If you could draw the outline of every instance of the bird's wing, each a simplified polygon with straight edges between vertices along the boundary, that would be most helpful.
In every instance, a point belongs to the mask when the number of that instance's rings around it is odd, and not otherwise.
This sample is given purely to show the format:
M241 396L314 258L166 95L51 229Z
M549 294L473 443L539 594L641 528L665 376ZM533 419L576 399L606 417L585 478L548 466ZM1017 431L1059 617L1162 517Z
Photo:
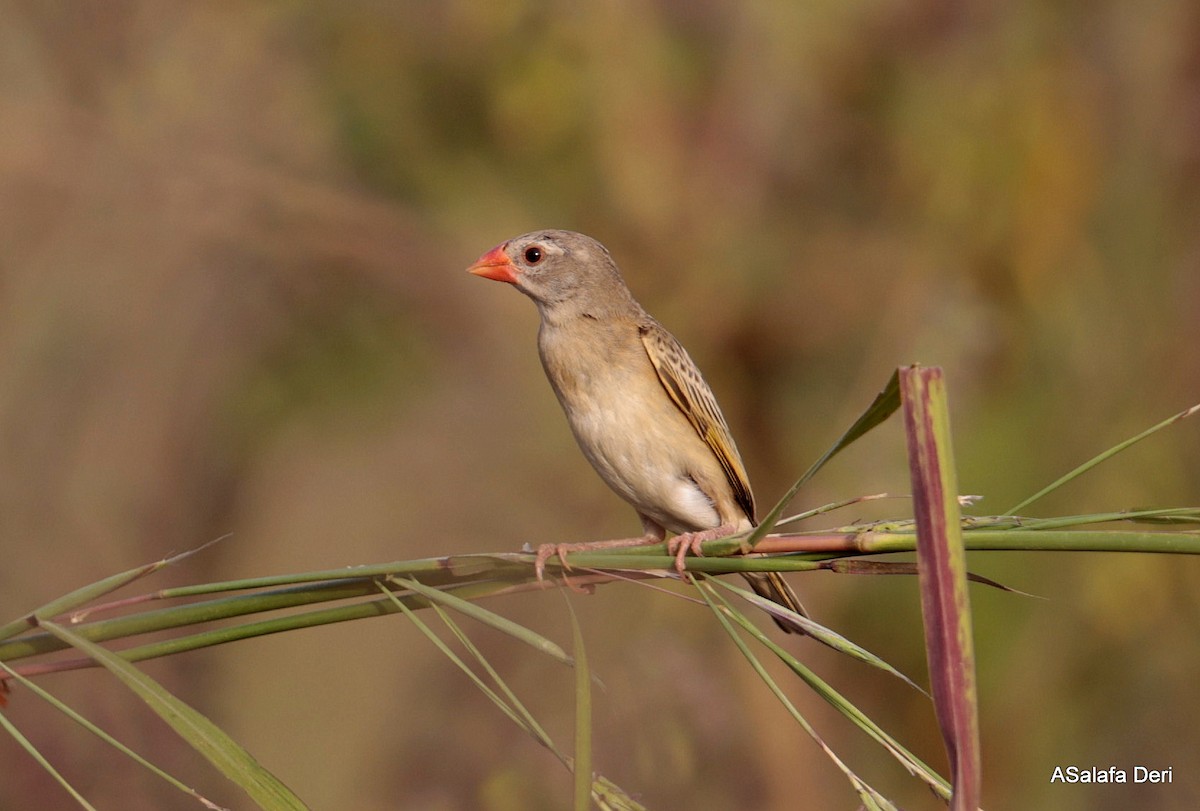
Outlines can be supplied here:
M711 390L702 377L698 369L679 342L656 321L649 320L638 327L646 351L664 388L720 462L738 504L752 522L756 522L753 498L747 474L728 427Z

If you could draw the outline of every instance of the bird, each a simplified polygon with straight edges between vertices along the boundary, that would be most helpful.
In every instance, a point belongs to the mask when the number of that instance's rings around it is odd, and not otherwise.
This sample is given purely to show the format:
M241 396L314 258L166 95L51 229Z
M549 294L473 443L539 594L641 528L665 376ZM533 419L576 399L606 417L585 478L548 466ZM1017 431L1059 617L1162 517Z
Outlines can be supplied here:
M507 240L488 251L467 269L471 274L512 285L536 304L540 319L537 342L542 365L581 451L607 485L636 510L644 533L637 537L569 544L542 544L534 561L539 580L550 557L555 556L569 569L565 556L568 552L664 543L668 531L675 533L666 546L682 576L687 553L700 554L702 542L750 530L756 526L754 500L746 469L711 389L682 345L634 299L609 251L597 240L573 231L550 229L530 232ZM799 600L778 572L742 573L757 594L807 617ZM776 624L789 633L804 632L799 624L773 614Z

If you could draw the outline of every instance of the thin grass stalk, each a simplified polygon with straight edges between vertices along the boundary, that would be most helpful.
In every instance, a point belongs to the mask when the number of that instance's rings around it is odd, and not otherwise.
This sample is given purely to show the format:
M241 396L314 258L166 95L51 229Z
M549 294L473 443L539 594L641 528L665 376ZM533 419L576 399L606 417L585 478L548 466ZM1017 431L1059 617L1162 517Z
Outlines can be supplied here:
M1200 411L1200 403L1182 411L1097 455L1012 507L1007 512L1011 514L1018 513L1033 503L1100 464L1150 436Z
M592 801L594 779L592 761L592 709L591 674L582 633L576 614L568 598L566 604L572 627L572 646L575 668L575 724L573 778L575 811L587 811Z
M83 808L92 811L97 811L86 799L53 765L13 723L7 717L4 713L0 713L0 727L48 774Z
M460 603L457 598L447 599L450 595L442 595L440 599L434 595L428 604L464 647L486 672L494 685L502 692L507 703L519 715L521 724L525 725L538 741L551 750L565 766L570 760L556 748L549 735L494 667L457 623L441 607L456 608ZM562 663L572 666L573 660L564 651L551 643L554 650L549 652L551 656ZM407 616L419 627L423 625L411 608L406 608L400 603ZM398 596L388 590L389 599L399 601ZM411 581L399 581L401 585L412 585ZM547 653L548 649L534 645L535 648ZM469 615L478 618L477 614Z
M101 728L31 680L27 679L0 662L0 668L8 672L13 679L50 706L59 711L75 723L180 791L193 797L205 807L211 809L221 808L193 789L128 747Z
M713 578L704 581L736 594L744 600L772 615L779 614L786 617L790 621L797 621L809 636L818 642L840 653L883 671L897 678L919 692L925 693L917 684L886 661L831 629L816 622L807 617L799 617L792 612L783 613L786 609L779 610L773 602L737 585Z
M735 628L730 618L734 618L745 627L746 618L738 612L717 592L707 578L693 579L693 583L730 638L760 678L785 709L850 782L852 787L864 802L866 807L894 811L895 807L861 778L830 748L789 698ZM755 633L756 638L762 639L760 634Z
M567 760L557 749L541 727L528 725L522 714L506 701L454 652L437 634L429 625L419 618L413 609L409 607L396 595L385 589L387 593L385 598L391 601L435 647L445 657L470 679L481 692L507 717L558 757L564 764ZM445 614L438 612L445 624L457 632L457 627Z
M950 783L901 744L868 716L789 652L767 635L742 613L730 610L727 615L767 648L811 689L832 707L879 744L900 763L909 774L925 782L936 795L948 800L951 794Z
M772 531L787 506L809 480L831 459L842 450L883 422L899 408L898 374L894 372L885 387L855 422L789 489L775 504L754 530L744 539L744 550L754 550L759 542Z

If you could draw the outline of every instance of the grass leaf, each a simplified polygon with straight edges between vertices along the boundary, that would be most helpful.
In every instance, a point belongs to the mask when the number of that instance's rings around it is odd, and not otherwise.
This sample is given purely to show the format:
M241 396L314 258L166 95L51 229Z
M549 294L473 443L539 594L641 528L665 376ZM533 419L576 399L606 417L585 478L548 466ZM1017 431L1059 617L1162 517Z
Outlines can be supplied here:
M0 712L0 725L20 747L24 749L38 764L44 770L72 796L80 806L91 811L95 811L94 807L83 797L33 744L20 731L4 714Z
M77 724L184 793L196 798L205 808L214 809L220 808L188 786L129 748L36 683L23 677L0 661L0 668L6 671L15 680L38 697L65 715Z
M162 568L192 555L216 542L211 541L202 547L130 569L104 578L91 584L72 591L36 609L25 616L0 627L0 640L5 640L37 626L40 619L51 619L95 600L102 596L117 590L131 582L154 573Z
M827 627L783 607L750 591L722 580L714 579L709 581L737 594L745 600L773 616L779 616L802 627L807 635L830 648L893 675L920 692L925 692L909 678L881 658Z
M825 742L794 705L731 623L731 619L735 621L761 642L768 643L768 639L745 615L735 610L712 586L713 581L706 578L693 580L697 589L703 597L732 641L749 663L759 677L792 717L814 741L834 764L847 778L864 803L864 807L894 811L895 807L854 773L845 763Z
M475 603L433 587L425 585L414 580L402 578L392 578L392 582L399 584L428 600L444 605L512 637L561 662L568 665L572 664L572 659L559 645L528 628L480 606Z
M1180 421L1200 411L1200 403L1174 415L1101 453L1077 467L1006 511L1007 514L1014 515L1051 492L1090 470L1094 467L1155 433Z
M744 541L746 549L753 549L774 527L789 504L803 486L835 455L884 421L900 407L898 373L893 373L885 387L852 425L792 486L774 506Z
M935 708L950 761L953 790L950 811L974 811L979 806L981 761L978 725L974 654L960 511L950 435L944 379L941 369L916 367L903 368L900 375L905 431L908 443L913 505L917 530L918 571L926 645Z
M151 678L118 655L52 622L43 620L41 624L46 630L94 659L120 680L193 747L229 779L244 790L260 807L269 811L294 811L308 807L272 774L260 765L250 754L207 718L176 697Z
M575 728L573 772L574 776L574 811L587 811L591 802L593 781L592 756L592 708L591 675L583 639L577 617L568 599L567 604L572 626L573 651L575 664Z
M530 723L532 718L521 704L515 700L515 696L490 665L485 668L506 693L508 698L503 697L491 687L449 647L417 613L392 591L379 584L379 587L396 606L441 653L467 676L501 712L554 754L563 763L567 762L565 756L560 753L544 729L537 722ZM461 641L467 638L458 626L434 603L429 603L434 611ZM470 649L479 661L483 661L482 655L473 645Z

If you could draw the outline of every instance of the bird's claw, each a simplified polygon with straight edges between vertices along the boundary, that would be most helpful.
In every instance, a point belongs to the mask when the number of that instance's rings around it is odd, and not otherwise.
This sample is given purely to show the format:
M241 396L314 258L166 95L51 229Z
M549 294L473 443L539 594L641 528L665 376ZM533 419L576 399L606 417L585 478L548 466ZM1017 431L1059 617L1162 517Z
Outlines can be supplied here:
M696 556L703 556L702 545L704 539L700 533L687 533L670 539L667 543L667 553L675 557L675 570L682 576L686 568L686 556L690 553Z
M565 556L571 548L570 544L561 543L559 544L544 544L539 546L535 559L535 571L538 582L543 581L546 562L552 557L557 556L563 569L562 580L572 591L583 594L592 594L594 590L591 586L578 586L565 574L572 569Z
M570 571L571 567L566 559L566 554L569 549L568 545L563 543L557 544L548 543L540 545L537 551L535 559L535 573L538 581L543 580L546 563L552 556L557 556L564 571Z

